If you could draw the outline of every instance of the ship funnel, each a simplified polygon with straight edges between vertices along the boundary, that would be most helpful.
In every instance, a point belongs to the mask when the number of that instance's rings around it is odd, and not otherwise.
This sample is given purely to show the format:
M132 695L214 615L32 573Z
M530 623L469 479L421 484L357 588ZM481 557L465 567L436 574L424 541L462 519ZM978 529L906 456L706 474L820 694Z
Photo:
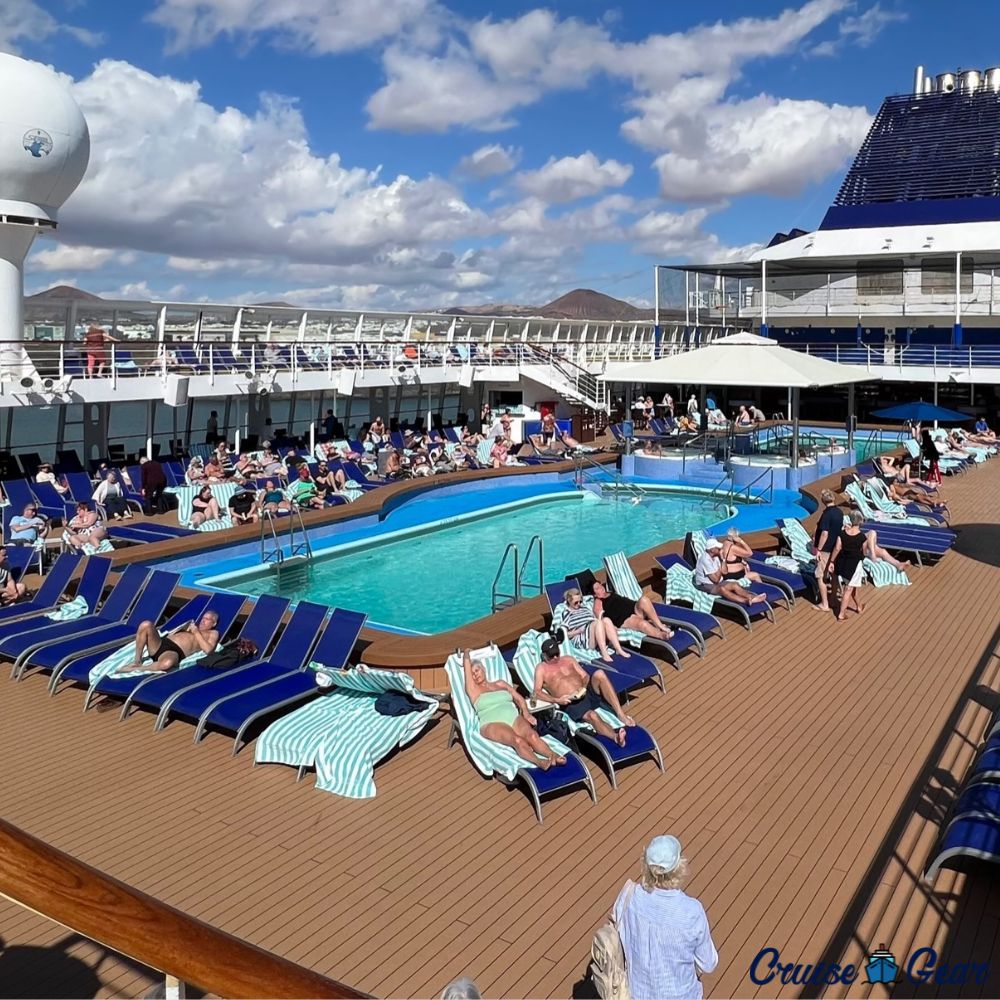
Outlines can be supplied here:
M1000 67L993 67L986 70L984 74L984 85L985 89L994 93L1000 93Z
M923 94L924 92L925 71L923 65L919 65L915 68L914 75L914 85L913 90L914 94L919 95Z
M957 84L957 79L956 74L949 72L936 75L936 91L943 93L952 93L956 90Z
M980 71L972 69L963 71L959 75L959 87L961 92L965 94L974 94L981 86L983 77Z

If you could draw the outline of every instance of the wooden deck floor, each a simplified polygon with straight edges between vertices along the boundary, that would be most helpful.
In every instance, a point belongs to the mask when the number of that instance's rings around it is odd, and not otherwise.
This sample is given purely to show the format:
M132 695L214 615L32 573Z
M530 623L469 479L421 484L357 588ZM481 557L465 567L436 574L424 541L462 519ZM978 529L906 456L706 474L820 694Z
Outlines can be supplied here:
M195 747L184 723L153 735L151 716L82 715L79 691L47 698L42 679L0 683L0 793L4 818L151 894L277 953L379 996L432 996L455 975L470 974L490 997L569 996L580 991L593 932L651 836L668 831L681 837L693 872L690 888L707 908L722 960L705 985L711 997L819 995L818 988L755 986L747 976L752 958L764 946L779 948L784 962L857 961L883 943L901 960L918 947L934 946L945 961L990 961L1000 924L1000 883L988 871L972 879L943 873L931 892L918 875L988 717L1000 706L1000 527L997 516L1000 459L946 486L961 541L939 566L912 571L913 586L865 592L867 612L841 625L803 605L746 634L733 625L703 661L687 660L685 672L668 676L667 695L645 689L633 700L633 713L656 734L666 754L666 776L647 763L624 771L616 792L593 765L600 799L595 807L582 792L546 804L544 827L536 824L525 795L480 778L458 748L446 750L446 719L377 771L378 799L354 803L320 793L282 767L252 768L252 750L231 759L229 740L214 736ZM147 972L11 904L0 903L0 996L138 995L150 981ZM985 984L962 988L962 995L1000 995L1000 959ZM887 995L860 979L851 995ZM929 991L900 983L897 996Z

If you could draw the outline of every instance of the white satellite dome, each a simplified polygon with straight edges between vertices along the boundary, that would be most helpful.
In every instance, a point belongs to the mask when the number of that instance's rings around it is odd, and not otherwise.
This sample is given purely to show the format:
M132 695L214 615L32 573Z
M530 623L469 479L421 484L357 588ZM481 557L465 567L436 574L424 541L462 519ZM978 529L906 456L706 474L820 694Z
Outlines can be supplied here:
M65 83L49 67L8 54L0 53L0 214L54 224L57 211L83 179L89 161L90 139L86 120Z

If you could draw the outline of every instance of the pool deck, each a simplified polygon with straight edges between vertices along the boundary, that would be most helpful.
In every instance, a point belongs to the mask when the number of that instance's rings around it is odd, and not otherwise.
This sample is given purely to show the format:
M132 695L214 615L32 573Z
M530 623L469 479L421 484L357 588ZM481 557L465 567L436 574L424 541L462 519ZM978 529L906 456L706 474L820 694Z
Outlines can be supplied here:
M569 996L580 991L592 935L650 837L669 830L681 837L691 863L690 891L705 903L722 959L705 983L707 996L814 996L819 988L754 984L747 977L752 958L764 946L779 948L783 961L861 963L866 952L884 943L901 962L918 947L935 946L945 962L990 961L1000 928L1000 882L993 871L967 878L943 871L932 891L918 880L928 852L990 716L1000 705L1000 526L997 522L1000 459L945 485L961 539L939 566L913 570L911 588L865 589L866 613L841 624L803 604L748 633L734 625L681 673L667 673L667 696L646 688L633 699L632 711L661 741L667 775L644 763L623 771L616 792L594 764L598 805L580 791L547 803L540 827L523 793L480 778L459 748L446 749L447 718L377 770L378 798L351 802L318 792L285 767L252 767L252 749L232 759L229 739L214 735L194 747L191 726L175 723L156 735L148 713L119 724L116 714L81 713L81 692L68 690L49 700L43 678L0 682L0 784L5 819L121 879L232 933L377 996L432 996L455 975L470 974L488 997ZM0 995L139 995L152 980L149 972L13 904L0 901ZM961 987L896 986L895 995L1000 995L999 957L984 984ZM887 996L886 987L863 985L864 976L852 987L829 987L826 995Z

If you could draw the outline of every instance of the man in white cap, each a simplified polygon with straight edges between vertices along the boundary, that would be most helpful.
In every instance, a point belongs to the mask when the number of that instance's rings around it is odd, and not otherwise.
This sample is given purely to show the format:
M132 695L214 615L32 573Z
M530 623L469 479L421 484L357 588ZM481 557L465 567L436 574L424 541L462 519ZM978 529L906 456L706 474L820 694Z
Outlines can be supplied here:
M722 544L717 538L709 537L706 541L704 551L697 561L694 574L695 585L698 589L736 603L747 605L759 603L767 599L764 594L756 594L745 588L735 581L725 579L724 567L720 555Z
M679 840L670 834L653 838L644 853L642 878L639 886L628 881L615 903L613 913L622 943L632 1000L650 1000L654 998L676 998L680 1000L700 1000L703 993L699 975L712 972L718 964L718 953L712 939L706 913L700 902L684 893L681 887L687 876L687 866Z

